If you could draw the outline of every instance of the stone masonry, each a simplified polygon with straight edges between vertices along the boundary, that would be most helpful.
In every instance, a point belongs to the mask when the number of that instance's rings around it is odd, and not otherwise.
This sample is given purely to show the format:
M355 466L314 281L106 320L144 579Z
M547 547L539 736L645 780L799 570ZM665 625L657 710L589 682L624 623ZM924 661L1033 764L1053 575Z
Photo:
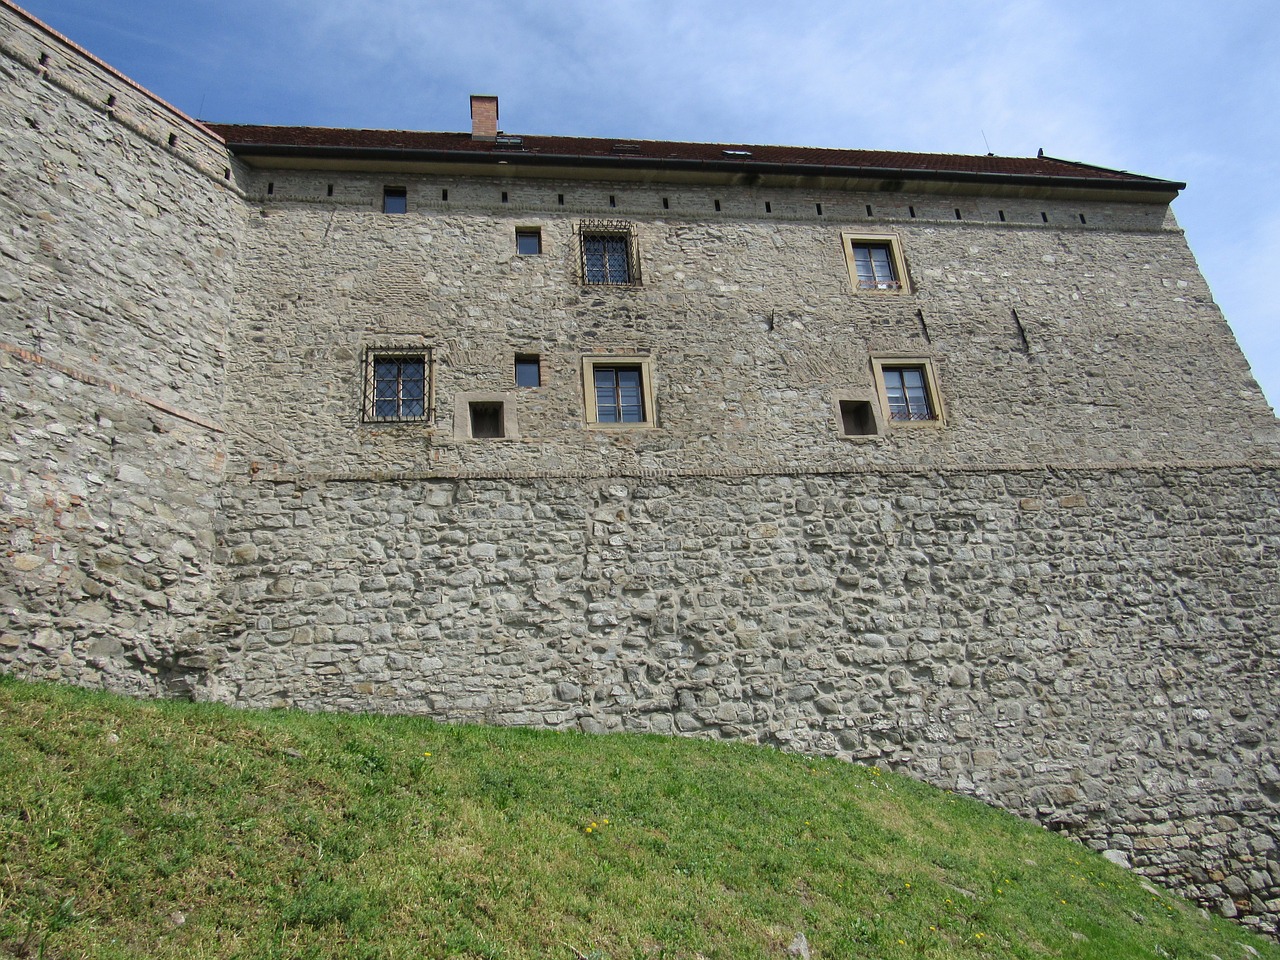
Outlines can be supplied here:
M1041 820L1229 916L1274 935L1280 922L1280 775L1276 707L1280 699L1280 434L1167 206L1180 185L1093 170L1060 181L973 176L739 173L600 159L574 165L484 162L475 151L512 149L500 131L436 154L353 153L349 143L254 145L256 129L199 124L0 0L0 667L14 675L251 706L413 712L446 720L735 738L892 767ZM423 417L373 417L370 357L417 357L427 384ZM640 371L647 394L641 423L595 422L591 365ZM846 260L850 237L893 246L901 254L902 290L857 289ZM633 284L584 283L584 235L603 224L629 244ZM885 365L929 370L931 416L895 422L886 407ZM502 437L484 437L475 410L498 410ZM537 363L538 386L515 386L516 359ZM405 214L383 213L384 191L404 198ZM537 234L538 253L519 254L516 234Z

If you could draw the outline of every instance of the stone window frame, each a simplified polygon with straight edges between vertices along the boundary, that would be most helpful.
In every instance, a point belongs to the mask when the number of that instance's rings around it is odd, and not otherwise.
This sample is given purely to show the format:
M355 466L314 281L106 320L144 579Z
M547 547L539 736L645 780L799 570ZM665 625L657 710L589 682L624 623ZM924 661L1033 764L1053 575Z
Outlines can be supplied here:
M591 429L614 430L635 430L652 429L656 427L656 408L654 400L654 385L652 356L639 354L599 354L582 357L582 386L584 398L584 413L586 425ZM641 376L641 391L644 419L634 422L618 422L600 421L595 392L595 371L597 367L606 368L638 368Z
M609 287L618 287L622 288L640 286L642 282L638 239L634 224L623 220L582 220L575 226L578 250L578 279L581 285L594 288ZM605 279L589 280L587 260L589 243L597 239L611 239L622 239L626 255L627 278L615 280L607 278L607 266Z
M879 423L887 430L923 428L937 428L946 426L946 412L936 368L936 358L928 355L883 353L871 356L871 363L880 409ZM928 401L933 417L926 419L893 419L883 374L886 368L891 369L918 368L922 371Z
M455 394L453 400L454 407L453 428L454 438L461 441L493 441L514 440L520 438L517 413L516 398L513 393L498 391L467 391ZM474 437L472 430L472 404L496 404L502 407L502 437Z
M365 425L386 426L405 424L435 424L435 389L436 377L434 352L432 347L419 341L383 343L364 346L362 364L362 385L360 407L360 422ZM378 416L376 412L377 390L376 363L389 360L413 360L422 362L424 374L424 409L421 415Z
M913 293L906 265L901 238L897 233L873 233L850 231L841 231L841 239L847 271L853 291L860 295L888 295L893 296ZM895 273L896 287L886 286L861 286L858 279L854 250L857 245L888 247L890 263Z

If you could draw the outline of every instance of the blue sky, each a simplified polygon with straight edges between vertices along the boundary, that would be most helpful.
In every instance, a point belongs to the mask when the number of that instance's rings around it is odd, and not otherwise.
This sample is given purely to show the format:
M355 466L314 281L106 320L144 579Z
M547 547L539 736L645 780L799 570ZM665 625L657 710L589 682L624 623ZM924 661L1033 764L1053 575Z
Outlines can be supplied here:
M1273 0L884 0L734 0L379 0L24 0L24 8L188 114L213 121L462 131L469 129L468 94L499 94L502 128L515 133L740 142L1028 156L1043 147L1047 154L1189 183L1173 209L1272 406L1280 402L1280 300L1269 281L1280 269L1280 5Z

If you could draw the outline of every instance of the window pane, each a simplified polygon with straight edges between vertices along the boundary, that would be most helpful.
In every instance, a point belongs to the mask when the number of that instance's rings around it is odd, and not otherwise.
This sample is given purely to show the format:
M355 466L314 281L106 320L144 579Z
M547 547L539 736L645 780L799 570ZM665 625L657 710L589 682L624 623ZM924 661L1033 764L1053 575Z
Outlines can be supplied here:
M531 358L517 358L515 362L515 377L516 385L520 387L537 387L541 385L540 378L540 363L537 357Z
M932 420L936 417L929 400L924 367L904 367L902 368L886 368L882 371L890 412L890 418L894 420Z
M891 284L895 279L888 247L873 247L871 251L873 267L876 280L880 283Z
M517 252L521 255L536 255L541 254L541 238L540 231L519 231L516 233L517 245Z
M407 212L407 191L402 188L384 188L383 212L387 214L403 214Z
M602 368L596 367L594 371L594 380L598 422L611 423L620 422L620 412L618 402L616 372L613 368Z
M643 399L640 370L635 368L621 368L617 371L619 403L621 418L621 422L643 422L644 418Z
M892 369L885 369L883 373L886 393L890 410L890 418L897 420L910 418L901 371Z
M871 262L870 250L865 246L854 246L853 250L859 287L867 287L874 285L874 272Z
M606 269L608 274L608 282L615 283L630 283L626 246L624 238L618 237L606 237L607 259Z
M589 283L607 283L607 276L605 264L605 248L604 239L600 237L590 237L585 236L582 238L583 248L585 281Z

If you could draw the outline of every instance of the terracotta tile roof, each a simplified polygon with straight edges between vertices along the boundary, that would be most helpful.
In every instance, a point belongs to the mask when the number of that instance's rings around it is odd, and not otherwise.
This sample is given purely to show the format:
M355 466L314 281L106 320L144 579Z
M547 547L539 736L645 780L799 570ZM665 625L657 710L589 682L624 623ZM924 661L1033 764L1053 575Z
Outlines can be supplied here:
M839 176L920 176L935 180L949 175L982 179L1022 178L1168 190L1182 190L1183 184L1050 157L1003 157L738 144L682 142L573 137L500 135L497 142L476 141L467 133L456 133L225 124L208 123L237 153L347 156L400 153L447 159L547 164L558 162L625 167L648 166L695 166L749 170L791 168L796 173Z

